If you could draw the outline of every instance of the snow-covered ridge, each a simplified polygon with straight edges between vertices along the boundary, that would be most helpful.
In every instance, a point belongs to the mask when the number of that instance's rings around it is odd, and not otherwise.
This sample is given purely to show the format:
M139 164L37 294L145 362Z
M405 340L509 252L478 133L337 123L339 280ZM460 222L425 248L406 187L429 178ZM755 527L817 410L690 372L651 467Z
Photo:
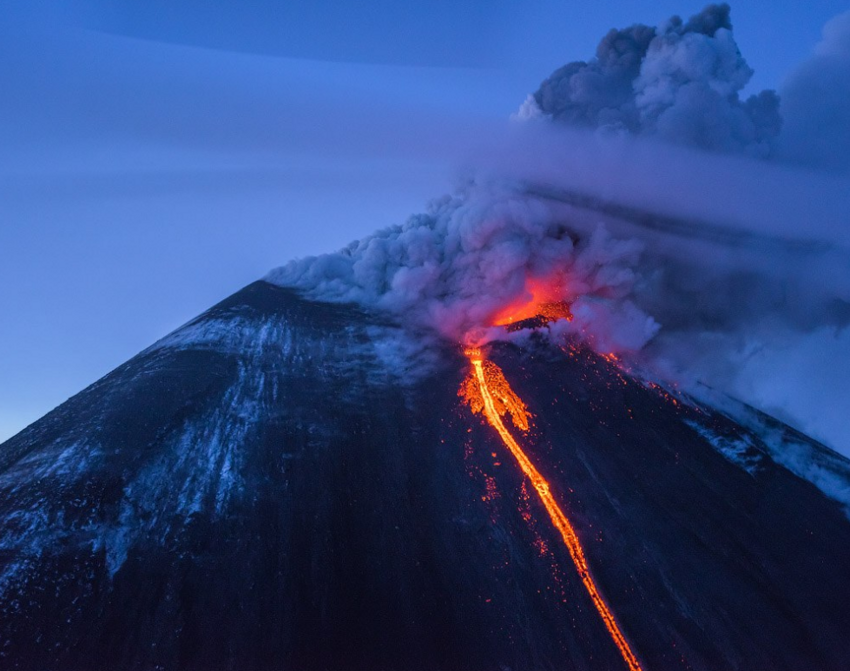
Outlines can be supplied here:
M830 498L841 504L850 518L850 461L826 446L740 401L703 386L689 390L692 403L701 404L723 415L750 432L735 438L720 436L704 426L691 426L726 457L751 473L757 471L758 460L753 451L760 452L799 477L810 482Z

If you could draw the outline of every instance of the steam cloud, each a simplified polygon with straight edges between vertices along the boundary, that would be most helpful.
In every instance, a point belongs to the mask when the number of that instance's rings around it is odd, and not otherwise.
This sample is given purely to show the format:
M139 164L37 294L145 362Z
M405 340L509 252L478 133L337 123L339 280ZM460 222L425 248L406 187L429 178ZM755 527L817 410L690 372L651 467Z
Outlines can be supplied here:
M850 454L844 405L850 394L850 241L850 183L843 177L807 174L765 157L839 169L845 166L826 150L804 157L780 132L777 95L767 91L742 102L737 96L751 74L732 37L728 5L712 5L685 23L676 17L656 29L640 26L610 32L601 43L594 61L570 64L555 72L523 107L519 117L548 116L551 122L522 124L518 142L482 155L487 168L453 194L434 201L428 211L331 254L296 261L270 272L269 281L297 287L318 300L355 302L396 315L410 330L457 340L511 337L488 326L497 311L526 293L528 278L557 278L576 318L553 326L552 336L576 335L601 352L621 353L665 378L688 384L704 383L753 403ZM793 139L817 133L800 120L823 115L804 93L809 69L818 69L828 81L850 82L847 54L850 20L846 16L828 25L824 45L789 81L785 90L801 97L794 110ZM830 112L844 119L840 142L850 139L850 111L843 97ZM559 122L588 129L571 131Z

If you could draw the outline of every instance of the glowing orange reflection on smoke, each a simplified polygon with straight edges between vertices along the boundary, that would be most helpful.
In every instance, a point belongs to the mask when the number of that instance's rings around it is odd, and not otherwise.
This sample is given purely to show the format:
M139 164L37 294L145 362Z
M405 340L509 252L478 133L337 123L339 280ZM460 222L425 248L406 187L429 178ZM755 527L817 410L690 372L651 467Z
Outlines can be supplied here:
M561 318L572 319L568 303L564 302L562 280L556 276L547 280L542 279L530 278L526 281L526 293L507 305L494 315L491 323L495 326L506 326L529 319L538 318L543 318L547 321L554 321Z
M486 360L480 348L470 348L464 351L474 369L462 384L459 394L476 414L483 412L491 426L496 429L502 441L514 457L524 474L528 477L562 538L578 571L581 580L612 639L618 648L630 671L641 671L641 667L595 583L591 574L581 545L574 528L552 495L549 485L508 430L501 418L506 414L510 415L513 425L522 431L528 431L530 414L525 405L510 387L500 368L495 363Z

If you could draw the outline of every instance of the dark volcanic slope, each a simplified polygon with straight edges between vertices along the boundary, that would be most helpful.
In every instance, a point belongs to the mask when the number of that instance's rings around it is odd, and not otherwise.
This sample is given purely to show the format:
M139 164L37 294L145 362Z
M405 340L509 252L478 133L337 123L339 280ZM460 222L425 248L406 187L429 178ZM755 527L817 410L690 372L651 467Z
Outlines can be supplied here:
M405 386L384 362L394 354L389 328L351 307L314 304L270 284L255 283L147 350L0 446L0 668L46 671L137 670L449 671L614 670L624 668L547 517L490 426L461 406L455 393L468 365L459 351L447 346L433 375ZM850 524L837 503L771 460L759 439L717 414L683 405L630 379L602 358L578 349L570 355L503 345L491 354L536 417L524 445L577 527L598 582L647 671L661 669L847 669L850 664Z

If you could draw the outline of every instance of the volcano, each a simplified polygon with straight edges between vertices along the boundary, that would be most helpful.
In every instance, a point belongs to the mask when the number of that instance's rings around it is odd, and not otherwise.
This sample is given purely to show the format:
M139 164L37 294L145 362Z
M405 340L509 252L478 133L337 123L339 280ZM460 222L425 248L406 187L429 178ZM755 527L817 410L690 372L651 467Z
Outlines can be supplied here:
M833 492L850 486L850 464L828 448L734 401L711 404L654 384L575 341L558 346L532 333L519 344L492 343L473 356L451 341L432 343L426 364L400 346L400 329L384 317L352 305L315 302L292 290L262 281L248 286L150 347L0 446L0 669L50 671L138 670L483 671L662 669L847 669L850 658L850 520ZM549 318L520 314L512 324L545 329Z

